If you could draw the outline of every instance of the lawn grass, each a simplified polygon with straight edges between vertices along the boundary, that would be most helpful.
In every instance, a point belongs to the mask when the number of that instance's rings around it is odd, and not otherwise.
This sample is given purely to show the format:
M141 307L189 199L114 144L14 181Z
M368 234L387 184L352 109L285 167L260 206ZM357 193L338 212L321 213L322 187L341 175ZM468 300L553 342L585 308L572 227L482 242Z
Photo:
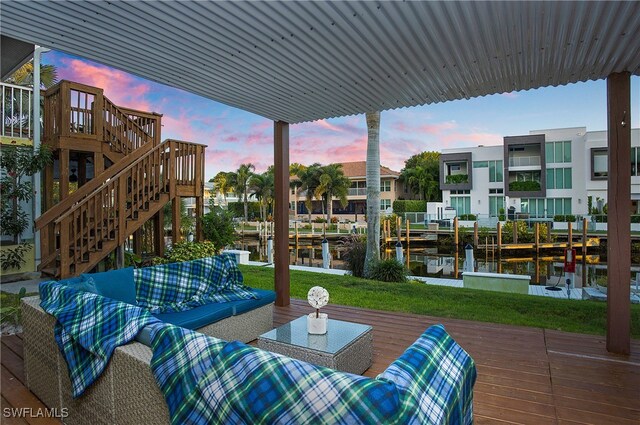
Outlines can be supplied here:
M0 323L7 323L16 324L20 323L21 317L20 298L28 296L35 295L38 293L31 293L22 295L0 291Z
M324 287L330 292L330 303L380 310L403 312L450 318L535 327L581 333L604 335L606 331L606 303L595 301L575 301L519 294L505 293L430 285L417 282L400 283L387 283L357 278L291 270L291 298L306 299L308 290L313 286L319 285ZM274 268L240 265L247 286L265 289L274 289ZM640 338L640 305L631 305L631 330L633 338Z

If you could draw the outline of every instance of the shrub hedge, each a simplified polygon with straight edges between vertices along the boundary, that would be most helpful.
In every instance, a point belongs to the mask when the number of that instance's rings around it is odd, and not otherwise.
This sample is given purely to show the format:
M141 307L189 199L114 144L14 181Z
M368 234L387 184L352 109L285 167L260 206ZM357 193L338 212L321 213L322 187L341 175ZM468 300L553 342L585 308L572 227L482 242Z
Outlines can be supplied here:
M537 191L541 190L541 186L539 182L533 181L517 181L509 183L509 191L524 191L526 192L531 191Z
M426 212L426 200L397 200L393 202L393 212L399 215L403 214L407 212Z
M237 218L244 218L244 202L229 202L227 208L232 217ZM260 218L260 206L258 202L248 202L248 220L255 220Z

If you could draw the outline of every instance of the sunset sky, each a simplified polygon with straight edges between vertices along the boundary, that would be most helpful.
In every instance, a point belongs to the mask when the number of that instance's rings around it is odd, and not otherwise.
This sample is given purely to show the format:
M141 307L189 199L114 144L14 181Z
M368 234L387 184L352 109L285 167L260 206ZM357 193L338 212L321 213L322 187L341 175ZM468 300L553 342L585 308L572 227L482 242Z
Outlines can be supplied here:
M406 159L414 154L427 150L439 151L446 148L501 144L504 136L528 134L530 130L568 127L586 126L589 131L606 130L606 81L597 81L513 93L509 93L383 112L381 122L381 163L400 172ZM273 123L265 118L176 89L142 79L131 74L59 52L52 51L43 55L43 63L56 65L60 79L65 79L103 88L106 96L117 105L163 114L162 139L172 138L207 144L206 179L210 178L220 171L231 171L237 169L240 163L252 162L260 173L273 163ZM366 160L366 125L364 115L294 125L290 126L290 161L305 164L356 161ZM632 127L638 127L640 78L632 77Z

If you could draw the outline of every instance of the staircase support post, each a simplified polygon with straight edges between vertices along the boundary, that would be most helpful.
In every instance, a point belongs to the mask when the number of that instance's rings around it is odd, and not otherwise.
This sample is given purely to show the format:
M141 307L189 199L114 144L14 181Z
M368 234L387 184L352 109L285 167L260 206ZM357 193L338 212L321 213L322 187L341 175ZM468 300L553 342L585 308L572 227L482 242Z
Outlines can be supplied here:
M133 252L137 255L141 255L142 253L142 228L138 228L133 234Z
M172 199L172 243L175 247L175 245L180 242L181 238L180 230L181 222L181 216L180 212L181 206L181 197L177 196Z
M124 244L117 246L115 253L116 257L116 269L120 269L124 268L125 264L125 257L124 252L125 254Z
M195 214L196 224L196 242L202 242L204 239L202 223L202 218L204 214L203 207L203 197L198 195L195 199L196 210Z
M59 149L59 192L59 201L66 199L69 195L69 178L70 168L69 163L70 161L69 156L70 152L69 149Z
M100 152L95 152L94 155L94 177L97 176L104 171L105 167L104 166L104 157L102 153Z
M164 256L165 241L164 240L164 210L160 209L154 216L154 250L156 255L160 257Z

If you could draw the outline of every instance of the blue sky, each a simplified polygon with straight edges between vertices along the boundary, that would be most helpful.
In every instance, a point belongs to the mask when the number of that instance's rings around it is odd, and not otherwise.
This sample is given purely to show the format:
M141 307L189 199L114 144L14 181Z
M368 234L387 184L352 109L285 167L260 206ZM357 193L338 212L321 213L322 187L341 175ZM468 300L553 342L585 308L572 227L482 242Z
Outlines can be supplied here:
M504 136L528 134L530 130L586 126L589 131L606 130L606 82L602 80L557 87L550 87L538 89L383 112L381 122L381 163L399 172L406 159L419 152L447 148L500 144ZM51 51L43 56L43 63L56 65L60 78L104 88L106 96L118 105L164 114L162 136L207 144L206 179L212 178L217 172L236 170L241 163L252 162L258 171L264 171L273 161L273 123L267 119L183 91L159 84L77 57ZM366 127L364 115L293 125L290 129L290 161L306 164L357 161L365 160L366 151ZM640 113L640 77L632 77L632 127L638 128Z

